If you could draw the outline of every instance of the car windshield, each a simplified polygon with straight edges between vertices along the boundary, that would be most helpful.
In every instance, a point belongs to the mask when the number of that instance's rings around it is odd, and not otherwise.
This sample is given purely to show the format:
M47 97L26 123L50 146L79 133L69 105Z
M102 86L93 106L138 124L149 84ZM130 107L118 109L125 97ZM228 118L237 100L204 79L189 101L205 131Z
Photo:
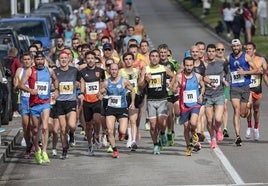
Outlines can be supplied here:
M43 24L42 25L42 21L28 21L22 22L16 21L12 22L14 21L10 22L3 22L1 23L1 27L11 27L15 30L16 30L18 34L20 34L37 37L47 37L47 34Z

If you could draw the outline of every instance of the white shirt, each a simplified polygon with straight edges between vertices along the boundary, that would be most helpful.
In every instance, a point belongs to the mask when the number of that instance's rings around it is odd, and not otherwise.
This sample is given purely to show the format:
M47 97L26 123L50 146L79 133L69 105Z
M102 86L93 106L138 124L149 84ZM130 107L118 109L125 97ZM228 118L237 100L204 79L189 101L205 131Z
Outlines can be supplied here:
M257 15L264 18L267 18L267 4L264 0L260 0L258 4L257 11Z

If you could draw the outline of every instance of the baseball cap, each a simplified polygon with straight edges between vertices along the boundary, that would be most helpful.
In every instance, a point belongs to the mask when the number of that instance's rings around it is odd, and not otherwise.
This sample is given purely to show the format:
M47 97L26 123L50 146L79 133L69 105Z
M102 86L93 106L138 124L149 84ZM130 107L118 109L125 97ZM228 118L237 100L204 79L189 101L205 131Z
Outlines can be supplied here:
M241 43L239 39L233 39L231 42L232 45L241 45Z
M42 51L37 51L35 56L34 57L34 58L45 57L45 56Z
M186 50L188 51L185 51L184 57L191 57L191 55L190 50Z
M105 43L103 46L104 51L105 49L109 49L112 50L113 48L111 44L109 43Z

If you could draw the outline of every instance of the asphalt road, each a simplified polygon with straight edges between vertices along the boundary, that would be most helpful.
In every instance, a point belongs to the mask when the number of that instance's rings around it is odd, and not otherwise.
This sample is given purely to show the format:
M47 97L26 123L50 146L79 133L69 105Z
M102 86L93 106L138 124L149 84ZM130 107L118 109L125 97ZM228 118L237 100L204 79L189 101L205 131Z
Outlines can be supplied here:
M265 121L268 121L268 117L266 111L268 104L267 88L264 86L264 93L262 102L260 126L260 139L257 143L252 140L245 140L244 136L247 125L244 119L242 121L241 133L243 144L240 148L234 145L234 133L232 123L232 110L229 106L229 126L230 138L225 140L214 150L210 150L208 142L203 143L201 151L195 153L190 157L185 157L185 144L182 133L184 127L180 126L176 126L176 142L174 147L165 147L160 155L152 155L152 144L149 133L143 130L144 118L141 124L140 130L142 138L139 145L139 149L135 152L130 152L125 146L125 142L118 142L120 154L120 158L116 159L111 158L111 154L106 153L105 147L96 151L96 157L87 157L87 143L82 140L82 136L77 133L77 146L71 149L67 160L51 159L50 165L36 165L34 160L27 160L23 159L23 148L19 146L15 146L4 163L1 164L0 179L0 185L47 185L163 185L268 185L268 160L266 155L268 151L268 128ZM141 1L135 0L131 19L134 13L141 16L142 21L145 25L153 48L162 43L167 43L177 59L181 60L186 50L197 41L201 40L207 43L215 43L221 40L188 15L172 0L151 0Z

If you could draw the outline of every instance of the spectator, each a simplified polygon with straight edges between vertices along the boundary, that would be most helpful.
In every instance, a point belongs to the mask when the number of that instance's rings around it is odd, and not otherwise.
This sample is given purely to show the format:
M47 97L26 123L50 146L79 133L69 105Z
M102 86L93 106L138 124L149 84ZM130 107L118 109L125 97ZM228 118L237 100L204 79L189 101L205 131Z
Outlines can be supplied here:
M240 34L242 29L244 29L245 22L244 24L243 10L239 8L237 9L236 10L234 14L234 18L232 26L232 30L234 35L234 39L240 39Z
M229 3L228 2L226 8L223 9L223 18L225 23L227 27L227 36L230 37L231 37L231 31L232 25L234 18L234 10L235 9L231 8L231 4Z
M263 36L267 35L266 18L267 20L267 2L266 4L265 0L260 0L258 4L257 13L258 18L259 22L260 31L260 35Z
M252 38L251 30L253 25L254 27L254 21L253 16L249 9L248 3L246 1L243 5L244 16L245 26L245 38L246 36L245 41L247 42L251 42Z
M219 35L223 33L224 29L224 28L223 24L221 20L219 20L217 26L215 28L216 33Z
M205 16L209 15L209 11L211 7L211 0L203 0L203 12L204 16Z

